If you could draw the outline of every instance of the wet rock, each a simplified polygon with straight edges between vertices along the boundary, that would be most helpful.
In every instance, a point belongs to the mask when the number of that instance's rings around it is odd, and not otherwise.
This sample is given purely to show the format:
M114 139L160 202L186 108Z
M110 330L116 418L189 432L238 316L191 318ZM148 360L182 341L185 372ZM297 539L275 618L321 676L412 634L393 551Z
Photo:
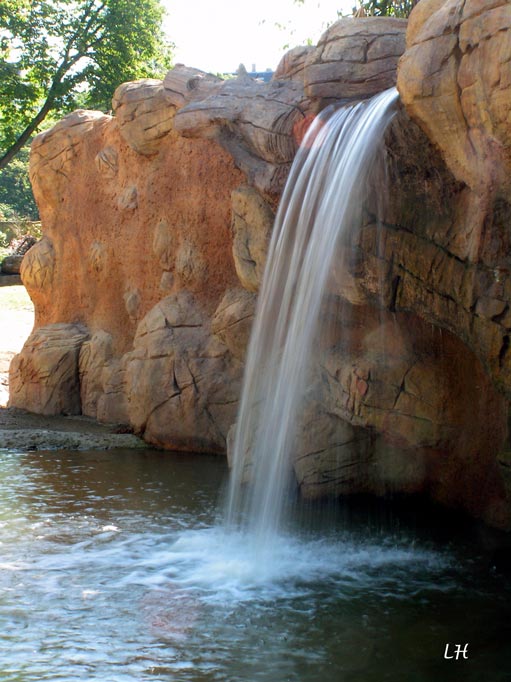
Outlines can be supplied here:
M326 496L352 494L359 492L367 492L368 467L373 455L370 432L352 425L343 419L326 411L321 403L317 404L309 404L303 418L298 439L297 451L293 466L300 492L305 498L312 499Z

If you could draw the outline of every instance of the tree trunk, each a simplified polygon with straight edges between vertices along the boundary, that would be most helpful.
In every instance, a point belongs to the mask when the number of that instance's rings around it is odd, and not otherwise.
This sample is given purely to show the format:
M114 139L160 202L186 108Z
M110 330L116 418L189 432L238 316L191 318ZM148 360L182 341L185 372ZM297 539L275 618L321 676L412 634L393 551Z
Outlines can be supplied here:
M6 167L25 145L52 108L55 97L50 95L46 100L44 104L32 121L28 125L23 132L13 144L0 159L0 170Z

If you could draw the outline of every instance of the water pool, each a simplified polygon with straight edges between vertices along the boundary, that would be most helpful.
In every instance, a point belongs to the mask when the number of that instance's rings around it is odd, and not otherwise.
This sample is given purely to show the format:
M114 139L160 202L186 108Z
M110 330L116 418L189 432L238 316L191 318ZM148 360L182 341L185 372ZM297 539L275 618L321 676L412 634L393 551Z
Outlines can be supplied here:
M491 680L511 680L511 612L509 579L492 569L489 554L474 528L461 531L414 521L395 512L381 514L360 506L355 513L346 508L297 510L289 534L281 536L266 561L251 549L249 538L218 525L218 501L226 480L226 464L221 458L144 451L29 453L0 450L0 680L7 682L175 680L181 682L285 682L345 682ZM468 643L467 657L456 660L454 645Z

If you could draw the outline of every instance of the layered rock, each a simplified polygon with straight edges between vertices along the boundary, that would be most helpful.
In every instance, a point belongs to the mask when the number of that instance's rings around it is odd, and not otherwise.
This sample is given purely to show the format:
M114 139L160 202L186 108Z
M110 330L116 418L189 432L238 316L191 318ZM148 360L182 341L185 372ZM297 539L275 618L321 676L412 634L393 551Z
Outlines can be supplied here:
M305 496L362 492L423 492L503 527L511 522L511 508L505 456L497 457L506 437L508 399L511 394L511 269L508 224L511 217L508 100L509 6L503 2L421 0L411 15L405 43L406 21L371 18L341 21L329 28L316 47L296 48L284 57L269 85L251 79L242 71L229 82L180 64L161 81L150 79L120 85L113 99L114 116L78 110L33 141L31 175L45 236L23 259L22 277L36 306L36 330L11 368L11 404L44 413L81 412L103 421L124 422L157 447L224 452L236 416L245 354L277 205L297 147L318 111L328 104L364 99L398 82L403 105L386 135L381 166L368 178L362 230L343 239L329 286L331 308L323 316L334 321L343 313L343 324L330 324L310 382L294 464L298 484Z
M25 345L21 354L15 356L10 367L10 392L9 405L46 415L57 414L65 414L72 415L81 413L80 388L78 373L78 358L82 344L88 337L87 331L79 325L60 323L36 329L31 335Z
M370 17L362 20L346 21L337 22L330 27L321 38L316 49L309 54L304 72L305 92L311 98L326 103L337 102L345 98L358 99L374 95L395 85L397 64L405 48L406 19L387 18L383 24L380 18Z
M511 131L509 125L509 103L511 96L511 81L509 74L511 35L511 7L506 0L483 2L479 0L421 0L420 6L412 13L407 38L407 50L400 64L398 85L402 99L409 112L420 124L441 151L449 168L455 177L480 194L491 193L494 197L510 198L511 182Z
M337 329L325 349L307 400L295 466L298 481L304 495L312 497L340 491L365 493L424 492L442 503L456 504L491 522L506 525L508 516L505 488L496 456L495 444L503 442L507 429L507 400L496 392L481 364L455 336L430 325L411 314L389 312L343 303Z

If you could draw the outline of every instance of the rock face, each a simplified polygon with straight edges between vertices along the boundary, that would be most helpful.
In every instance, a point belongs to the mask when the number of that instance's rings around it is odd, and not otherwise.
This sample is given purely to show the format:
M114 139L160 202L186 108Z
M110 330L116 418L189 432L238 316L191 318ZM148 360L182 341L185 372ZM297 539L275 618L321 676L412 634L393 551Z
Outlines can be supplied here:
M326 104L364 99L398 82L402 103L383 143L382 162L368 179L362 229L343 238L329 287L328 330L310 380L294 462L297 484L307 497L357 493L419 492L501 527L511 527L511 497L506 446L508 402L511 392L511 245L507 228L511 219L509 91L508 65L511 48L509 4L502 1L420 0L408 21L362 17L331 25L316 47L298 47L285 55L270 84L256 82L243 73L228 81L179 64L161 81L150 79L120 85L113 98L114 116L77 110L34 140L31 157L31 177L45 235L25 256L20 272L36 307L36 329L11 367L11 404L41 413L80 412L102 421L127 423L151 444L165 448L225 452L236 417L245 354L278 201L298 146L315 116Z
M184 290L160 301L139 324L134 341L134 350L125 356L126 370L126 390L129 397L128 416L136 431L143 432L146 440L155 445L194 451L224 451L227 432L233 420L232 406L236 404L240 389L241 365L230 353L228 347L211 334L211 321L195 298Z
M509 74L509 61L511 38L511 7L506 0L483 2L479 0L448 0L444 2L426 0L412 13L407 42L407 51L401 62L398 83L402 99L411 115L416 119L441 151L449 168L455 177L480 194L490 193L495 197L509 198L511 190L511 132L509 124L509 103L511 96L511 80Z
M295 467L298 483L305 497L315 497L339 491L367 493L424 492L440 502L465 506L473 515L504 524L507 516L506 497L495 452L495 443L502 442L506 435L507 401L497 393L481 365L456 337L408 313L393 313L344 303L332 343L327 346L308 395Z
M15 356L10 367L10 406L19 407L42 414L65 414L72 415L81 413L80 386L77 370L78 366L78 358L82 344L87 338L87 331L78 325L61 323L39 328L34 331L26 343L21 354Z
M322 37L316 49L308 57L305 70L305 91L309 97L320 100L325 103L336 102L344 98L358 99L374 95L395 85L397 64L405 48L406 20L390 18L383 22L375 16L357 21L343 21L333 24Z

